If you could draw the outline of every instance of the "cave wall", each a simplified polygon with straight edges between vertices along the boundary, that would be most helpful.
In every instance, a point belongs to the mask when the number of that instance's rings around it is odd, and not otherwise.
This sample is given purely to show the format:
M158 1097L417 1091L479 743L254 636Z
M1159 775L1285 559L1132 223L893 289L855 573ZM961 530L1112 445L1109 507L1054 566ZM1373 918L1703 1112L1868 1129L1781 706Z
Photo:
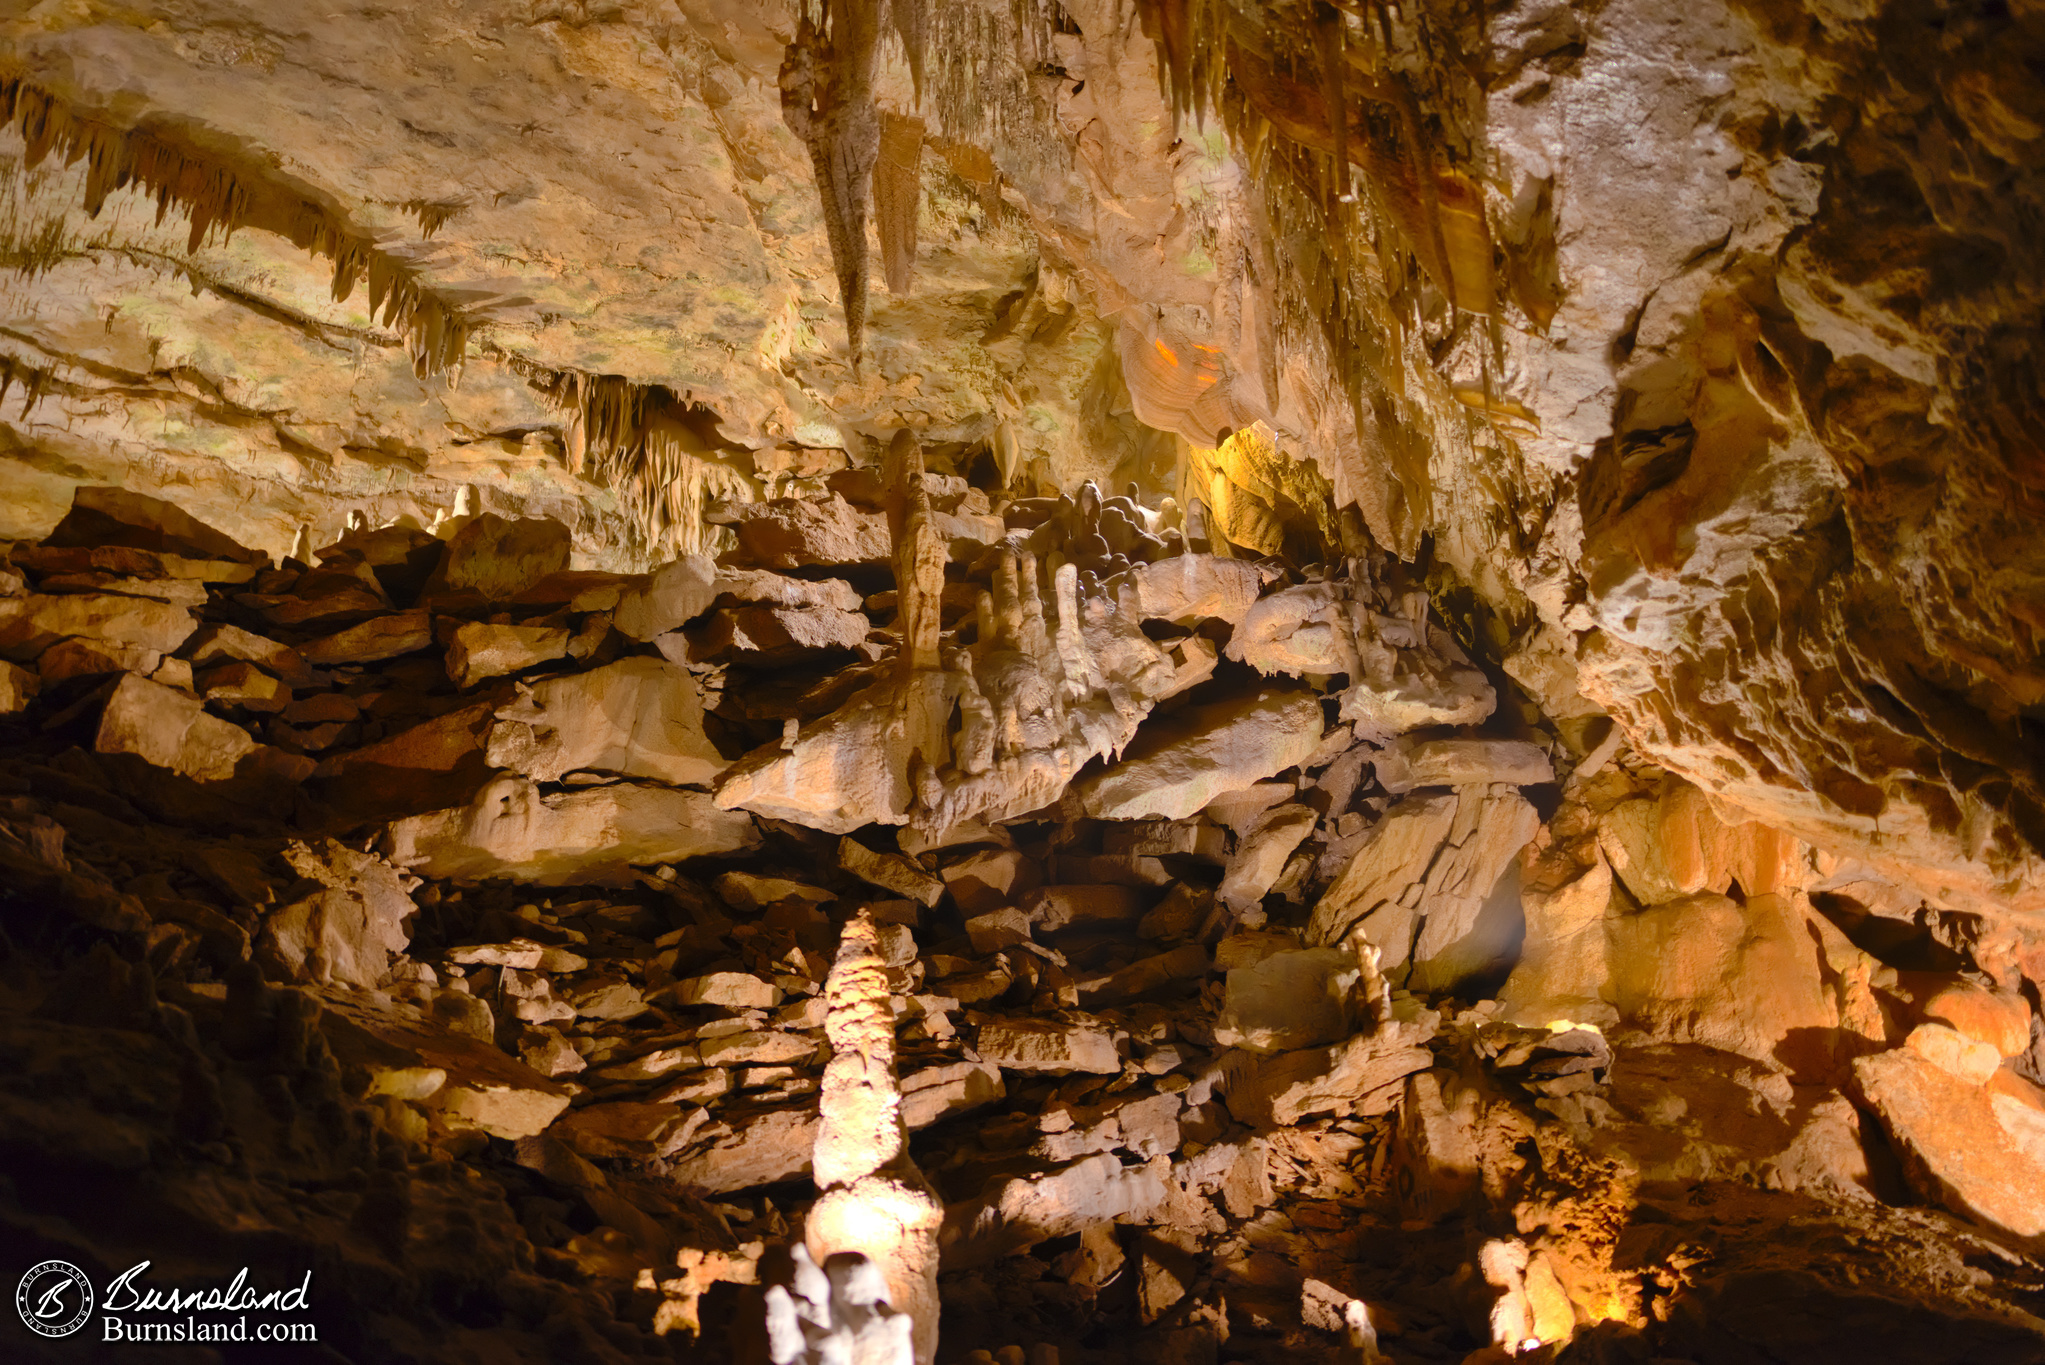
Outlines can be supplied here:
M915 284L904 299L875 287L865 368L849 365L817 199L774 89L793 10L690 1L681 5L516 5L268 16L231 5L38 8L0 26L15 74L108 138L138 130L287 214L186 236L181 198L161 223L146 186L113 190L92 216L94 162L75 138L31 168L41 124L20 103L6 149L9 398L1 414L13 537L47 531L80 481L166 492L248 542L283 553L301 524L326 539L350 513L427 520L468 483L495 509L556 515L576 527L580 562L633 568L713 534L688 522L712 503L776 493L779 478L877 458L873 443L901 424L963 451L986 444L1017 488L1135 479L1184 496L1163 431L1197 448L1261 419L1382 545L1476 591L1496 650L1550 718L1608 710L1637 748L1738 810L1910 880L1940 906L2031 917L2039 900L2037 452L2039 14L2026 6L1603 3L1425 7L1381 34L1380 59L1409 93L1432 175L1473 184L1495 252L1496 309L1472 314L1468 284L1387 227L1351 279L1353 314L1383 332L1373 358L1345 352L1288 310L1284 286L1306 242L1259 194L1278 163L1172 97L1174 5L1060 10L1008 123L920 103L899 50L883 57L881 105L929 115ZM422 363L421 313L390 321L327 279L340 239L364 243L462 326L453 364ZM1283 7L1241 10L1247 48L1283 49ZM694 425L614 413L651 393ZM1386 391L1373 406L1344 392L1367 361Z

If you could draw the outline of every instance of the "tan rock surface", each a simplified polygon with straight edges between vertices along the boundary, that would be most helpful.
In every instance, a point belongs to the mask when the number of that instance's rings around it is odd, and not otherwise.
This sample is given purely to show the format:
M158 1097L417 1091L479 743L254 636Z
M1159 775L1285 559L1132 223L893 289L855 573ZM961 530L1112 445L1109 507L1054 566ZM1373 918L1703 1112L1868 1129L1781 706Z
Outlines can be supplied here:
M1917 1192L1958 1214L2023 1239L2045 1238L2045 1160L2019 1143L2002 1122L1988 1093L1905 1049L1857 1059L1853 1069L1855 1083L1900 1156L1907 1177Z
M587 672L564 674L520 689L518 701L496 710L486 753L491 765L527 775L537 782L557 782L568 772L593 771L678 785L709 785L727 765L705 733L696 682L686 670L666 661L641 656L621 660Z
M1097 819L1183 819L1196 813L1221 792L1242 788L1303 761L1319 743L1322 721L1319 699L1308 693L1267 690L1190 709L1160 723L1128 747L1121 761L1082 784L1078 796L1087 813Z
M487 783L470 806L405 818L389 826L383 845L392 863L428 876L465 878L498 877L556 885L633 865L665 864L709 853L752 847L759 838L750 818L717 811L707 794L627 783L545 796L528 779L506 775Z
M463 623L453 633L447 647L447 672L456 686L465 689L490 678L518 672L568 654L571 633L565 628Z

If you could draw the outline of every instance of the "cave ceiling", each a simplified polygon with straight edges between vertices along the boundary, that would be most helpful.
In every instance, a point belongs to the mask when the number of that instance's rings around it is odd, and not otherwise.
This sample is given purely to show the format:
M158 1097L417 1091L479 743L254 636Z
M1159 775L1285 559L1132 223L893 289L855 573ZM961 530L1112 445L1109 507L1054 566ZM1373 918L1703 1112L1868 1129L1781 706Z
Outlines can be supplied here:
M1471 595L1476 632L1551 717L1609 712L1637 745L1731 803L1909 877L1949 905L2040 911L2038 450L2039 207L2036 18L1930 7L1609 4L1349 10L1279 5L934 6L912 51L893 26L877 40L870 90L886 133L861 354L850 353L825 204L780 89L798 15L785 4L474 4L417 7L37 4L6 18L4 426L9 536L46 531L81 481L165 494L273 553L335 534L348 517L430 519L472 484L485 505L559 517L575 528L578 562L620 569L721 544L705 510L774 495L845 465L871 466L892 430L916 429L939 467L988 459L1020 491L1100 484L1227 502L1229 481L1192 453L1263 421L1338 553L1368 539Z

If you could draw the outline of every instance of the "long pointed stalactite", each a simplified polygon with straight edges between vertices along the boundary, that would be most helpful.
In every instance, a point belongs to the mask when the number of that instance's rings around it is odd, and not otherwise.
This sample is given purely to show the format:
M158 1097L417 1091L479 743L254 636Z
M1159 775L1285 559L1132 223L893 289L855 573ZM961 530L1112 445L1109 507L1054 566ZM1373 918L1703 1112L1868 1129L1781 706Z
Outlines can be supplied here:
M781 102L785 123L809 151L822 204L854 369L862 356L870 268L865 230L872 201L872 178L880 147L880 122L873 96L882 15L876 0L824 0L819 12L804 12L780 71Z

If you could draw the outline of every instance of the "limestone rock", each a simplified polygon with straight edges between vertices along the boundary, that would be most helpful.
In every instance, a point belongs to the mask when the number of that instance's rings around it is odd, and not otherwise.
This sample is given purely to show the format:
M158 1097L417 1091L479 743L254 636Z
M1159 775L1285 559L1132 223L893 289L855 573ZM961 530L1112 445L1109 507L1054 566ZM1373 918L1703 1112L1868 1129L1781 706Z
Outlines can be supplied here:
M112 673L129 672L149 676L168 685L176 685L169 677L157 677L166 661L155 651L79 638L67 638L47 647L36 661L37 675L44 686L52 686L72 678L105 676Z
M1252 819L1239 834L1239 843L1216 895L1225 904L1238 909L1257 905L1276 883L1296 848L1313 833L1318 821L1314 810L1304 805L1288 804L1275 807Z
M840 838L837 850L837 862L839 867L871 885L903 895L926 907L934 907L946 892L945 883L925 870L915 861L902 854L873 851L850 837Z
M871 625L862 613L829 607L788 607L758 604L716 609L708 620L686 632L688 659L698 662L717 662L756 656L759 662L784 662L821 652L853 649L865 640Z
M716 596L714 564L705 556L686 556L658 567L646 582L622 590L613 613L613 624L625 635L644 642L680 628L706 611Z
M1049 1019L1021 1018L987 1021L977 1033L976 1046L983 1059L1003 1069L1024 1072L1115 1074L1121 1071L1121 1061L1111 1035L1101 1025L1083 1020L1064 1022Z
M1954 1075L1906 1048L1857 1059L1853 1066L1853 1079L1864 1102L1878 1117L1916 1192L1958 1214L2024 1240L2045 1237L2045 1144L2023 1141L2004 1124L1987 1091Z
M1918 1025L1904 1040L1905 1048L1952 1075L1975 1085L1984 1084L1995 1074L2002 1059L1994 1045L1971 1040L1945 1024L1927 1023Z
M705 1110L675 1105L622 1101L592 1105L570 1111L547 1129L549 1135L589 1159L646 1160L670 1156L683 1148L708 1116Z
M849 583L841 579L814 579L767 571L725 567L718 569L712 589L718 606L733 603L759 603L788 608L813 609L852 613L861 610L863 600L859 592Z
M410 942L408 922L418 909L393 868L381 859L327 839L311 845L293 841L283 855L295 874L321 888L266 914L258 946L267 961L291 979L372 989L384 983L392 957L404 953Z
M1264 674L1321 675L1348 673L1353 652L1342 589L1333 583L1310 583L1282 590L1256 602L1233 635L1226 651L1228 657L1247 663Z
M29 663L64 637L77 637L106 646L119 647L161 655L176 651L194 631L196 622L188 610L155 600L110 594L76 593L0 598L0 655L18 663Z
M311 670L298 650L229 624L209 623L200 626L188 640L184 651L195 668L233 659L257 665L294 687L308 685L314 680Z
M1241 697L1192 707L1140 732L1120 762L1080 784L1077 794L1086 813L1096 819L1190 818L1222 792L1245 787L1304 761L1318 744L1322 729L1320 698L1311 693L1265 690Z
M1343 698L1341 717L1380 735L1398 735L1428 725L1473 725L1485 720L1496 707L1496 694L1483 672L1475 667L1444 629L1427 621L1424 600L1413 614L1387 614L1360 607L1351 617L1360 672Z
M291 690L269 674L247 662L234 661L213 667L194 679L195 689L210 703L258 713L280 712L288 707L292 699Z
M694 1185L714 1194L781 1182L805 1175L810 1169L818 1121L814 1107L724 1107L716 1120L697 1131L696 1145L671 1160L667 1176L679 1185Z
M429 1020L392 1011L376 995L330 992L323 996L322 1030L345 1079L360 1094L386 1094L417 1101L450 1127L474 1129L508 1141L529 1137L546 1129L569 1104L569 1088L536 1072L484 1041L456 1033Z
M1921 1008L1925 1019L1946 1024L1968 1039L1991 1046L2000 1058L2018 1057L2031 1047L2032 1013L2022 996L2009 992L1992 990L1962 978L1938 990Z
M660 659L635 656L587 672L565 674L520 688L519 700L496 711L486 754L491 765L527 775L539 782L556 782L569 772L604 772L678 785L708 786L726 765L704 732L696 682L686 670Z
M967 1113L1004 1098L1007 1092L999 1067L990 1062L962 1061L924 1068L901 1077L901 1118L905 1127L912 1130L926 1127L958 1114Z
M1826 963L1805 922L1810 912L1779 896L1754 897L1743 907L1721 896L1702 893L1608 922L1612 1004L1658 1039L1699 1043L1820 1073L1830 1068L1833 1032L1840 1024L1838 1004L1825 987Z
M1412 949L1413 969L1410 979L1416 990L1431 991L1452 988L1510 965L1519 928L1518 853L1535 836L1541 822L1533 807L1510 787L1495 786L1485 790L1469 787L1458 792L1457 818L1440 857L1428 871L1425 892L1418 903L1422 921Z
M1411 1017L1329 1047L1283 1052L1259 1061L1232 1082L1225 1098L1230 1111L1241 1121L1260 1127L1290 1126L1309 1114L1328 1113L1368 1116L1389 1112L1399 1101L1406 1077L1433 1064L1433 1055L1425 1045L1433 1036L1440 1020L1430 1011L1418 1011Z
M464 623L456 628L449 640L446 658L448 675L458 688L466 689L485 679L515 673L567 655L571 636L567 628Z
M1349 1001L1359 975L1354 955L1337 949L1320 948L1274 954L1228 972L1224 1007L1215 1027L1216 1043L1260 1053L1286 1052L1341 1041L1356 1027Z
M107 701L93 746L98 753L132 753L152 764L201 781L222 781L238 776L266 774L297 782L312 774L311 761L259 745L240 727L206 713L200 701L160 684L132 674L124 676Z
M10 662L0 660L0 715L14 714L24 710L40 689L41 684L37 675Z
M994 849L977 851L944 866L940 874L955 903L970 918L1014 903L1019 895L1032 889L1039 879L1035 866L1013 849Z
M298 651L308 664L324 667L339 664L357 664L375 662L430 648L435 644L430 615L422 610L370 619L300 646Z
M1264 578L1255 565L1246 561L1188 553L1130 567L1123 575L1136 592L1137 607L1145 619L1166 620L1188 628L1210 618L1239 626L1257 602Z
M392 863L430 877L463 880L496 877L548 885L566 884L631 865L663 864L755 846L759 836L750 818L718 810L706 794L626 783L544 796L528 778L507 776L488 783L469 806L398 820L386 832L383 845Z
M1032 926L1047 933L1055 933L1070 929L1093 929L1130 924L1140 919L1153 897L1139 888L1110 884L1051 885L1031 890L1018 898L1017 907L1028 919Z
M823 565L879 564L889 562L893 545L885 515L856 508L841 498L835 498L813 501L787 499L745 505L735 528L741 553L750 563L766 569L786 570Z
M1704 890L1725 894L1733 880L1734 836L1711 809L1701 790L1687 783L1670 780L1656 798L1641 797L1622 802L1600 818L1599 840L1608 862L1629 891L1644 905L1653 905Z
M1374 827L1314 908L1308 931L1309 942L1320 945L1337 944L1355 925L1381 951L1384 970L1391 971L1412 960L1416 982L1437 990L1500 965L1509 950L1517 916L1516 887L1502 884L1514 869L1514 858L1539 827L1536 813L1512 787L1468 787L1449 794L1414 793L1400 799Z
M782 991L772 983L747 973L733 972L718 972L677 982L674 996L676 1003L685 1006L718 1006L728 1008L771 1008L781 1002Z
M566 570L569 566L571 536L567 527L549 519L508 520L493 513L481 513L448 540L443 558L424 588L426 597L472 593L489 602L508 602L549 576Z
M1535 745L1522 741L1469 738L1432 740L1414 744L1404 740L1379 756L1375 763L1377 781L1388 791L1398 795L1418 787L1456 787L1502 783L1525 787L1553 783L1556 778L1549 757Z
M44 538L44 545L54 548L117 546L190 559L259 564L267 558L259 552L250 550L168 502L126 489L82 484L75 487L69 512Z
M1159 1172L1147 1165L1124 1167L1115 1156L1103 1152L1042 1175L1007 1178L984 1196L947 1209L943 1238L945 1268L956 1269L985 1264L1037 1244L1103 1222L1144 1222L1166 1199L1166 1185Z
M325 757L315 774L325 799L336 808L362 818L388 819L469 800L490 774L484 753L495 707L490 701L479 701L427 719L358 749Z

